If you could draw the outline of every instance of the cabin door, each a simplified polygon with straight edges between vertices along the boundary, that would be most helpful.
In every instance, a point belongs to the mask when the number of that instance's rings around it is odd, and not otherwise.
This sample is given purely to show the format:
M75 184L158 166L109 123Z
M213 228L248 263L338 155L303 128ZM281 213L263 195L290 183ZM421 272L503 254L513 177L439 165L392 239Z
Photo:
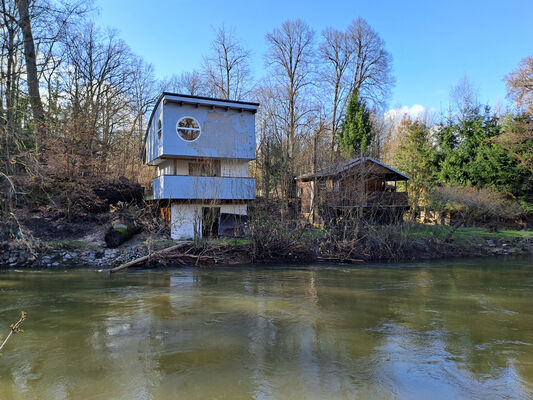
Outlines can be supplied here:
M220 207L202 207L202 238L214 238L218 237L219 226L220 214Z

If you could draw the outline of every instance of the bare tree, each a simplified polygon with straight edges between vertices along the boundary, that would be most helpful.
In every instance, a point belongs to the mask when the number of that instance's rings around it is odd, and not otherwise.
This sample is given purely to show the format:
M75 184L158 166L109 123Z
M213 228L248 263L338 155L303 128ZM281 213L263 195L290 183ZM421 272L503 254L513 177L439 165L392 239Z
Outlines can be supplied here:
M17 8L14 0L0 0L0 15L2 22L0 26L0 132L1 138L0 147L1 151L0 164L0 226L12 226L7 229L14 229L18 222L13 216L12 211L19 188L14 176L23 168L21 155L28 152L28 147L32 146L32 139L25 135L22 118L23 110L27 112L27 106L23 105L22 95L24 70L23 65L23 43L22 34L18 23Z
M233 30L228 30L223 26L215 31L216 36L211 45L211 53L208 57L204 58L203 73L205 77L205 82L211 95L225 99L241 100L247 97L250 91L251 85L251 74L249 64L250 51L245 48L236 38Z
M167 91L184 94L195 96L199 96L208 95L207 89L201 73L194 70L190 72L184 72L179 75L174 75L169 79L165 81L161 84L162 91Z
M78 152L77 156L70 159L86 172L97 168L101 172L106 171L105 162L111 154L111 148L118 132L128 130L131 122L129 113L131 99L130 95L135 85L136 77L134 72L135 60L128 46L116 36L114 31L109 30L104 33L90 23L70 35L66 44L66 67L63 72L64 91L68 93L66 122L68 126L65 131L70 133L69 137L62 137L68 140L72 152ZM73 139L77 143L70 143Z
M290 20L285 22L266 36L269 47L266 56L266 62L284 95L285 113L283 117L285 121L285 128L288 140L288 154L291 159L294 154L295 136L302 119L309 110L299 107L303 100L304 89L312 83L310 67L314 59L313 39L314 33L307 24L300 20Z
M353 62L351 66L352 82L352 86L351 91L357 91L360 98L377 107L383 107L395 82L392 72L392 57L385 49L385 44L383 40L370 26L364 19L359 17L351 23L347 30L347 34L349 38L353 53Z
M120 175L126 175L128 170L132 177L139 175L141 164L140 159L134 155L140 154L145 132L145 116L155 103L159 93L152 65L147 63L141 58L137 56L133 56L133 61L131 67L132 84L126 96L130 99L129 103L130 109L126 112L130 115L126 120L125 126L131 129L124 129L124 141L119 152L121 161ZM139 177L139 181L142 181L143 177Z
M507 88L507 97L514 101L518 109L518 115L507 114L502 125L504 133L491 139L504 147L515 160L529 170L533 172L533 66L533 54L520 61L519 67L504 78Z
M519 108L533 115L533 54L521 60L517 69L512 72L504 78L507 88L509 98L514 101Z
M328 85L332 91L331 114L331 152L333 153L335 145L335 139L341 123L351 85L347 78L347 72L352 61L353 51L353 47L347 34L332 28L328 28L322 32L323 40L319 47L320 56L325 65L325 69L323 73L324 80Z
M452 109L455 109L458 114L459 118L463 118L477 111L479 107L478 94L478 90L467 76L465 75L459 82L450 89L450 98L452 103L451 105Z
M2 17L1 41L0 98L0 126L2 127L5 162L5 171L9 171L12 168L10 151L14 141L15 128L16 102L18 95L19 82L21 73L20 66L20 62L19 28L15 14L15 5L13 1L2 0L0 4L2 5L1 13Z
M20 18L19 23L22 31L24 42L24 53L26 65L27 82L30 101L33 113L33 121L40 138L42 144L44 144L46 134L45 117L39 90L39 80L37 70L37 62L29 9L30 0L19 0L16 2Z

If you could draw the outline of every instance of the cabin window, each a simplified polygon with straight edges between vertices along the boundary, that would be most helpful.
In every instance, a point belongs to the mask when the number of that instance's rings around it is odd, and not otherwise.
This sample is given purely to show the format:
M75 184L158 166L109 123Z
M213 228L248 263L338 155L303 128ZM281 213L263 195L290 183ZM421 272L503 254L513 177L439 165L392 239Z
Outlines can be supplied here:
M177 126L177 132L182 139L188 141L193 141L197 139L201 133L200 126L197 120L191 117L183 117L178 121Z
M157 126L157 131L158 139L161 139L162 133L162 122L159 118Z

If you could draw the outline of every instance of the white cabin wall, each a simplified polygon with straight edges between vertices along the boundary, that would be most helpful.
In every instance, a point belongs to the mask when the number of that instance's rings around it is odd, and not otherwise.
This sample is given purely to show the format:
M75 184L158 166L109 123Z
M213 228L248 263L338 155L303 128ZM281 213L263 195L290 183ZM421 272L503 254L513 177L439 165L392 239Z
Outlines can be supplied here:
M220 159L221 171L221 176L228 177L248 177L248 166L249 162L247 160L231 159ZM165 171L164 174L172 174L184 176L189 175L189 163L198 161L194 159L176 159L174 160L166 160L160 164L160 169ZM176 167L176 171L174 171L174 166Z
M157 166L158 172L158 176L165 175L173 175L173 164L172 160L164 160Z
M175 240L189 240L194 239L195 233L201 238L202 226L202 207L219 207L221 213L228 214L247 215L247 204L228 204L216 205L214 206L210 204L179 204L173 203L171 206L171 238Z
M224 204L220 206L220 212L223 213L230 214L243 215L247 215L247 205L245 204Z
M248 177L248 161L233 159L225 159L221 161L221 175L228 177Z
M171 206L171 238L177 240L187 240L194 239L196 233L201 236L202 227L202 223L201 219L202 213L202 205L192 204L177 204L173 203Z
M176 165L177 169L176 171L176 175L181 175L186 176L184 175L189 175L189 167L188 167L190 160L178 159L176 161Z

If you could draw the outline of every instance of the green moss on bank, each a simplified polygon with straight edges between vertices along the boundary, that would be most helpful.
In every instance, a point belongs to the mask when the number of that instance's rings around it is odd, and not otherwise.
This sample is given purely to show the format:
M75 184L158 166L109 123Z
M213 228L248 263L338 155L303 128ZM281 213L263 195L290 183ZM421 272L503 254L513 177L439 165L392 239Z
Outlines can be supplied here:
M55 248L76 249L96 249L102 247L95 243L78 240L59 240L61 241L56 241L44 242L49 247Z

